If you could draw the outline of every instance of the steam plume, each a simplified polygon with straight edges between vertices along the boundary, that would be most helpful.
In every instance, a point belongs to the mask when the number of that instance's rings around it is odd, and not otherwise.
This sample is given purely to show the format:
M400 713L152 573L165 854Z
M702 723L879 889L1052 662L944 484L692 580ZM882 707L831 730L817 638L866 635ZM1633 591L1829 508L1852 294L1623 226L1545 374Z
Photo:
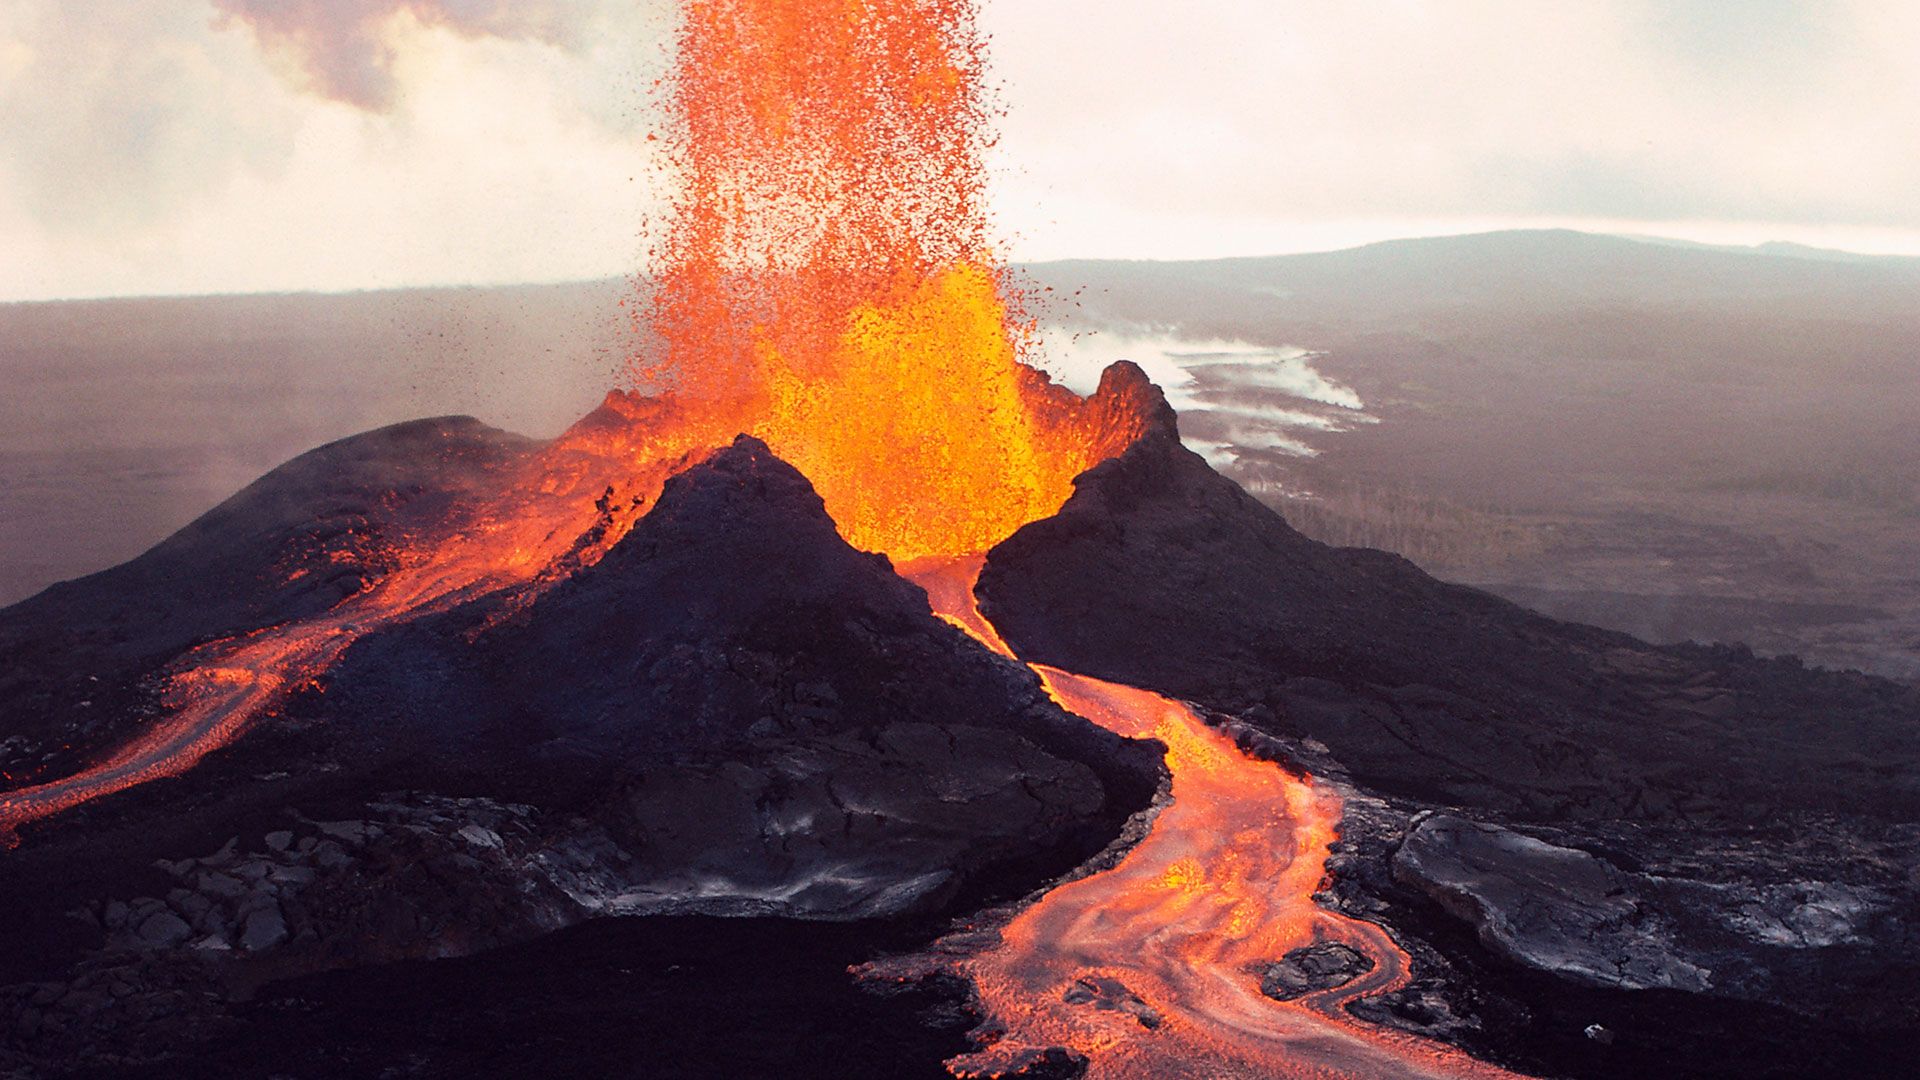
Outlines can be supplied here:
M498 0L212 0L226 22L239 22L250 28L263 48L293 63L308 90L368 111L387 111L398 101L400 88L395 68L399 53L392 34L397 20L408 15L422 26L446 29L465 37L538 42L572 49L582 44L586 25L597 15L598 4L590 2L537 2Z

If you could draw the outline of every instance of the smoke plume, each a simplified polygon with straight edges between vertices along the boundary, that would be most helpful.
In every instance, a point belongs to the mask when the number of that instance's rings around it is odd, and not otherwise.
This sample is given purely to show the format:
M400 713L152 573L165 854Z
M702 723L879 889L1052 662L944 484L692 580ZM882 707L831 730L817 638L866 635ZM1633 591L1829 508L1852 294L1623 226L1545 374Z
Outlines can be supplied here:
M290 64L307 90L368 111L383 112L393 107L400 96L395 29L408 18L421 27L447 30L470 39L490 38L543 43L571 50L582 46L601 6L596 3L490 0L212 0L225 22L249 26L264 50Z

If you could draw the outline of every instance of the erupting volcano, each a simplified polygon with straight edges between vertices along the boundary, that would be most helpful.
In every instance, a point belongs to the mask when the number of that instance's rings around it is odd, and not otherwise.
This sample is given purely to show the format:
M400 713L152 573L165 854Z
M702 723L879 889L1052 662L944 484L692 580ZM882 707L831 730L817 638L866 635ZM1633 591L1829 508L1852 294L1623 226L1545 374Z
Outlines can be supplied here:
M684 9L667 142L679 171L673 213L655 254L658 282L645 306L661 348L632 362L640 392L618 391L559 440L522 462L501 465L429 515L402 508L399 522L376 538L350 532L322 557L372 571L366 589L323 616L212 643L183 658L167 692L171 716L99 765L65 779L0 795L0 835L89 798L187 768L271 710L282 691L323 670L363 633L502 589L526 597L600 557L657 494L664 478L741 432L755 433L812 480L849 543L901 559L979 552L1065 502L1074 476L1132 443L1150 419L1143 385L1113 382L1085 401L1019 359L1027 335L986 244L982 55L971 3L905 1L885 4L689 3Z
M136 561L44 592L0 617L0 704L19 713L3 755L32 745L30 781L0 794L5 888L86 925L85 963L111 972L119 1007L89 990L0 989L36 1059L179 1036L179 1014L218 1031L261 981L402 959L471 954L607 915L965 918L960 931L860 967L865 985L964 983L972 1048L942 1056L954 1077L1450 1077L1512 1075L1471 1056L1533 1020L1511 989L1479 1018L1465 980L1573 973L1572 1005L1547 994L1557 1054L1606 1045L1640 1014L1605 993L1768 995L1789 977L1731 952L1730 939L1803 950L1863 942L1899 885L1794 878L1737 904L1688 861L1694 825L1720 811L1694 788L1697 746L1748 745L1711 724L1857 714L1875 725L1912 704L1902 689L1725 654L1666 649L1548 620L1431 578L1394 556L1314 544L1181 446L1172 408L1137 366L1116 363L1084 400L1029 363L1038 338L1019 285L995 256L985 194L993 115L973 0L684 0L661 133L674 195L654 242L628 386L554 440L536 443L459 417L413 422L330 444L281 467ZM1912 794L1895 779L1848 788L1842 813L1901 813ZM148 896L74 896L125 863ZM1910 839L1893 829L1849 849L1896 866ZM1655 852L1625 867L1596 854L1615 842ZM1687 825L1682 841L1650 841L1672 813ZM1795 805L1817 815L1843 797L1818 794Z
M679 173L675 213L655 252L660 277L649 311L661 350L634 362L642 392L621 392L550 447L495 470L436 515L377 541L385 570L366 590L319 616L202 647L182 660L166 691L171 714L133 744L75 776L6 795L4 830L132 784L180 771L269 717L290 684L322 675L358 637L489 592L512 592L516 606L603 556L658 494L665 477L742 430L754 434L811 480L841 532L855 547L962 573L989 547L1064 503L1076 475L1125 449L1161 419L1147 384L1116 375L1084 401L1021 361L1029 333L988 244L982 153L990 138L983 54L969 0L875 1L707 0L684 7L667 142ZM1337 799L1266 767L1243 762L1189 712L1154 696L1046 670L1045 681L1066 707L1121 734L1168 742L1176 804L1162 813L1152 843L1188 852L1145 880L1135 868L1148 854L1069 889L1101 888L1123 920L1112 944L1150 948L1167 932L1188 935L1145 993L1167 1027L1154 1041L1108 1059L1097 1030L1031 1032L1096 1056L1103 1075L1172 1075L1180 1057L1219 1061L1199 1068L1283 1069L1292 1018L1260 997L1248 965L1312 941L1317 918L1310 897L1338 818ZM993 1014L1052 1009L1063 989L1106 970L1040 959L1042 927L1072 900L1058 893L1009 930L1026 941L994 974L975 973ZM1013 656L972 609L967 581L930 581L944 608L1003 655ZM1401 963L1383 934L1341 931L1375 955L1380 986ZM1229 847L1196 841L1243 814ZM1220 914L1185 930L1196 905ZM1372 1076L1384 1049L1354 1060Z

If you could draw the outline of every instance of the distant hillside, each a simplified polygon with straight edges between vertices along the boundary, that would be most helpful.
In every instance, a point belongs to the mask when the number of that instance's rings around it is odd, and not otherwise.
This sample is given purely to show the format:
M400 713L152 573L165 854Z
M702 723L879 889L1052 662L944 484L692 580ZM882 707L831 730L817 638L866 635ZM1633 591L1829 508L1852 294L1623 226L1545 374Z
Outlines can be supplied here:
M631 288L622 281L557 286L0 304L0 487L0 605L14 601L52 582L129 559L265 471L316 445L385 424L425 415L476 413L499 425L536 434L552 434L598 402L633 343L616 302Z
M1705 243L1650 236L1627 234L1621 238L1657 245L1730 253L1753 254L1836 262L1894 267L1919 261L1909 256L1871 254L1819 247L1784 241L1770 241L1748 246Z
M1398 241L1324 254L1187 263L1068 262L1035 266L1034 276L1057 289L1084 288L1079 309L1064 316L1088 327L1173 326L1182 335L1325 350L1320 366L1359 393L1387 422L1322 442L1327 467L1378 480L1424 475L1457 499L1563 502L1627 474L1706 486L1854 493L1898 501L1920 459L1920 441L1906 436L1920 420L1920 259L1852 263L1669 246L1560 230Z
M1634 305L1704 305L1728 311L1761 310L1783 301L1841 318L1916 314L1920 259L1862 258L1857 262L1786 256L1790 246L1762 251L1684 246L1561 230L1537 230L1391 241L1327 253L1185 262L1064 261L1033 265L1029 270L1049 285L1093 286L1103 311L1117 315L1163 313L1190 301L1214 319L1288 319L1350 331L1404 325L1425 315L1469 305L1531 311Z

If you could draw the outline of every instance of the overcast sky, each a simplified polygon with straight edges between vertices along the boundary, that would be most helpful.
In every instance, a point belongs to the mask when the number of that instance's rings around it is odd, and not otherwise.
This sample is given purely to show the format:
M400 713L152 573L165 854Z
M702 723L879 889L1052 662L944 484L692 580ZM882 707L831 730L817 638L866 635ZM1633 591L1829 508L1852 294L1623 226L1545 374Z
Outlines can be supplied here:
M1010 257L1182 257L1323 249L1396 236L1550 224L1744 243L1779 238L1866 250L1920 253L1920 9L1915 0L1375 0L1183 0L982 0L1006 117L995 169L1000 222ZM673 4L655 0L0 0L0 299L567 279L635 270L638 233L654 198L645 139Z

